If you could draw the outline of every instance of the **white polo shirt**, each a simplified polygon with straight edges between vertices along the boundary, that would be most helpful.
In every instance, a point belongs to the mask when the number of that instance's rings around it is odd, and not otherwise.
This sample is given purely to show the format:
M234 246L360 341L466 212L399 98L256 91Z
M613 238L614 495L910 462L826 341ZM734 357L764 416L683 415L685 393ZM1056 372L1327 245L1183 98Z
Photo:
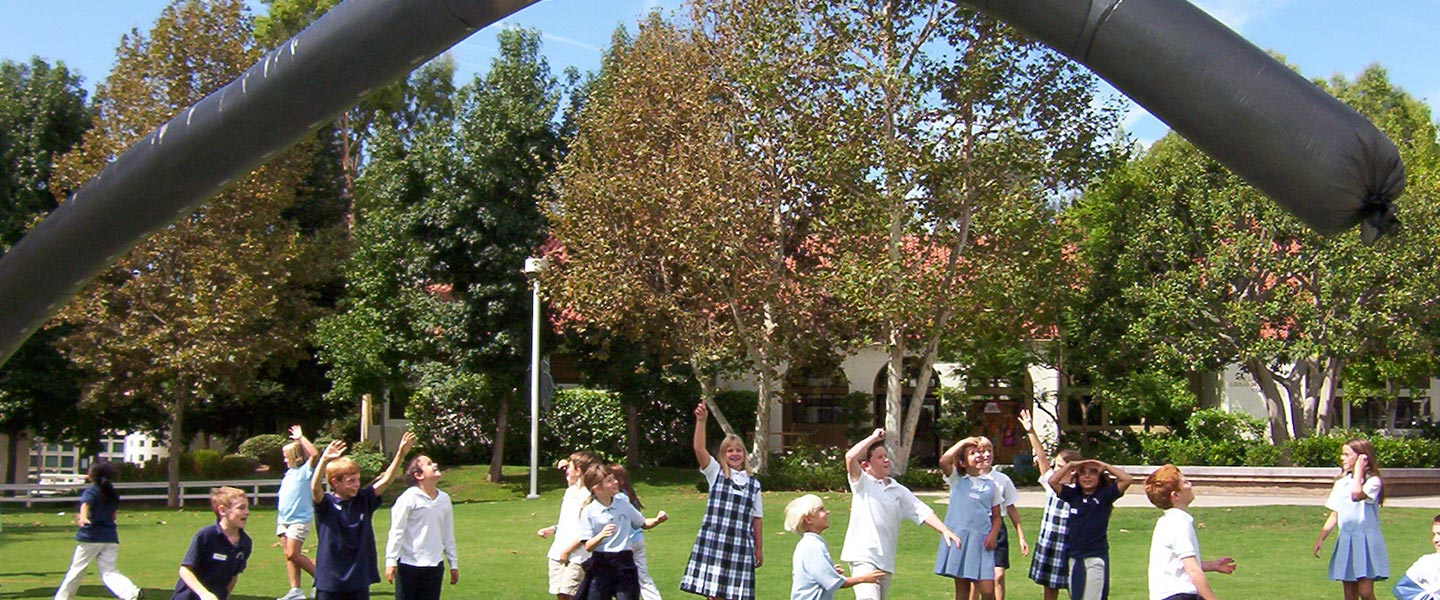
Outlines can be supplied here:
M1184 569L1182 558L1194 557L1198 563L1201 559L1192 517L1182 509L1170 508L1158 519L1153 533L1148 566L1149 600L1163 600L1177 594L1187 593L1196 594L1198 590Z
M556 561L582 562L590 556L581 544L568 557L560 552L563 548L577 542L580 536L580 515L584 504L591 496L590 491L582 485L573 485L567 487L562 503L559 518L555 526L554 539L547 555L549 559Z
M453 510L450 496L445 491L437 491L437 496L433 499L416 485L405 490L397 499L391 510L391 520L385 554L385 563L388 568L401 563L411 566L422 567L435 567L448 560L449 569L458 569L453 523Z
M903 519L909 519L918 525L935 512L905 487L890 477L885 483L862 471L858 480L850 480L852 495L851 513L841 556L841 561L869 563L888 573L894 573L899 527Z

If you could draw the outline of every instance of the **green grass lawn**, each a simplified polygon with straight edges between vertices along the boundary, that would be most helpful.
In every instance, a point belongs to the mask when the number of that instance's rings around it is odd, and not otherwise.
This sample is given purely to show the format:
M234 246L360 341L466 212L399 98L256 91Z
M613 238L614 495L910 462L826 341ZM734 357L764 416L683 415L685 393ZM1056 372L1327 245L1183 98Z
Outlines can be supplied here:
M523 500L529 484L523 469L507 469L505 484L483 483L484 467L464 467L448 470L442 484L456 500L456 529L462 581L444 592L447 598L546 598L545 552L550 542L537 538L533 531L553 523L559 508L562 482L553 473L541 478L541 499ZM1325 578L1326 560L1311 557L1310 546L1327 513L1320 507L1260 507L1194 510L1202 550L1207 557L1234 556L1240 567L1234 575L1212 577L1221 598L1308 599L1339 596L1340 587ZM0 598L50 598L68 566L73 547L73 507L27 510L6 506L0 538ZM194 531L214 518L196 503L185 510L126 507L120 512L120 570L144 588L151 599L169 597L178 566ZM649 514L664 508L672 518L646 536L651 571L666 597L691 598L676 588L703 511L704 497L695 488L700 474L685 469L641 472L636 486ZM1117 509L1109 529L1112 552L1112 599L1121 600L1145 599L1145 569L1156 510ZM897 577L891 589L894 600L950 598L951 581L929 574L938 537L927 528L906 525L901 538ZM256 543L256 552L235 590L235 599L258 600L278 597L286 588L281 551L273 543L273 504L254 509L248 529ZM783 507L795 493L766 493L766 564L757 572L759 600L789 597L790 557L796 537L783 532ZM1383 510L1384 529L1391 554L1392 573L1399 575L1417 556L1431 551L1429 532L1433 510L1392 508ZM835 525L824 534L838 559L849 508L849 494L822 493ZM1011 598L1039 598L1039 589L1026 578L1028 559L1018 555L1018 546L1012 546ZM80 597L110 598L92 569L81 586ZM1033 542L1040 516L1039 509L1021 511L1029 538ZM380 510L375 521L382 552L389 510ZM391 588L384 583L372 589L376 597L386 597ZM314 555L314 540L307 544L307 554Z

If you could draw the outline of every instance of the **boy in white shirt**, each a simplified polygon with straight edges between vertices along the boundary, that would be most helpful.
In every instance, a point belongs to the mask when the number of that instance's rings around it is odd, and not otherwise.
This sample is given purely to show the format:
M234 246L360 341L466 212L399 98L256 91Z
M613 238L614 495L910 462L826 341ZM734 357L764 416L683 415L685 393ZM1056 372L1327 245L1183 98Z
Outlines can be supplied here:
M396 585L395 596L397 600L439 600L444 571L442 561L448 562L451 586L458 583L459 576L453 524L453 508L449 495L436 487L442 474L437 465L428 456L419 455L409 461L404 472L406 483L411 486L398 497L391 510L391 522L386 548L386 580Z
M1437 552L1422 556L1410 567L1392 589L1392 593L1398 600L1440 600L1440 514L1432 519L1432 545Z
M591 497L591 493L583 484L582 475L590 465L599 463L598 456L584 450L572 453L569 458L558 463L557 467L565 471L568 485L564 496L556 525L537 530L537 535L543 538L556 536L547 553L549 582L549 593L555 595L558 600L570 600L578 590L584 574L581 564L589 557L580 540L580 514L584 505Z
M859 577L878 570L888 575L894 575L899 529L901 519L909 519L918 525L923 523L941 534L945 542L959 548L960 540L935 514L933 510L904 486L891 478L891 463L883 443L885 434L884 429L876 429L872 434L852 447L845 456L848 479L852 492L852 509L840 560L850 563L852 575ZM854 587L857 600L885 600L892 578L887 576L878 583L861 583Z
M1144 481L1145 492L1152 504L1164 511L1164 515L1158 520L1152 538L1148 568L1149 600L1216 600L1217 596L1209 585L1205 571L1232 574L1236 566L1234 558L1224 557L1210 561L1201 561L1192 517L1184 510L1196 499L1190 483L1173 464L1167 464L1153 471Z

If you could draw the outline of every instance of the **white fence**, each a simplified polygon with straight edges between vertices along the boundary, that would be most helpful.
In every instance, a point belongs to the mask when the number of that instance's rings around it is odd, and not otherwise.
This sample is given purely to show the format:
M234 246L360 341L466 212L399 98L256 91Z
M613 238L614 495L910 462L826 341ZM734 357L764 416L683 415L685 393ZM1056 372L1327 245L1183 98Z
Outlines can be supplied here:
M0 503L21 504L29 508L35 504L56 503L77 503L80 492L90 485L83 482L71 483L0 484ZM183 481L179 483L182 502L186 500L208 500L212 488L226 486L238 488L247 492L253 504L263 499L272 499L277 496L281 480L269 480L231 480ZM154 482L122 482L113 484L123 501L162 501L168 499L168 483L164 481Z

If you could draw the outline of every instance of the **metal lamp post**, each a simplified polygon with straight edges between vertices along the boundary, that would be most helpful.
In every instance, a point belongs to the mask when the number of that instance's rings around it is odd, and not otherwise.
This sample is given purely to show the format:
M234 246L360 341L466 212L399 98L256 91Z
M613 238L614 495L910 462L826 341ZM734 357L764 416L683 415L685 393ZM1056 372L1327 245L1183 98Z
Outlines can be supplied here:
M526 499L534 499L539 497L537 489L539 464L538 416L540 401L540 344L541 326L540 281L539 276L548 266L546 258L526 258L523 272L531 277L532 285L532 345L530 375L531 406L530 439L530 463L529 492Z

